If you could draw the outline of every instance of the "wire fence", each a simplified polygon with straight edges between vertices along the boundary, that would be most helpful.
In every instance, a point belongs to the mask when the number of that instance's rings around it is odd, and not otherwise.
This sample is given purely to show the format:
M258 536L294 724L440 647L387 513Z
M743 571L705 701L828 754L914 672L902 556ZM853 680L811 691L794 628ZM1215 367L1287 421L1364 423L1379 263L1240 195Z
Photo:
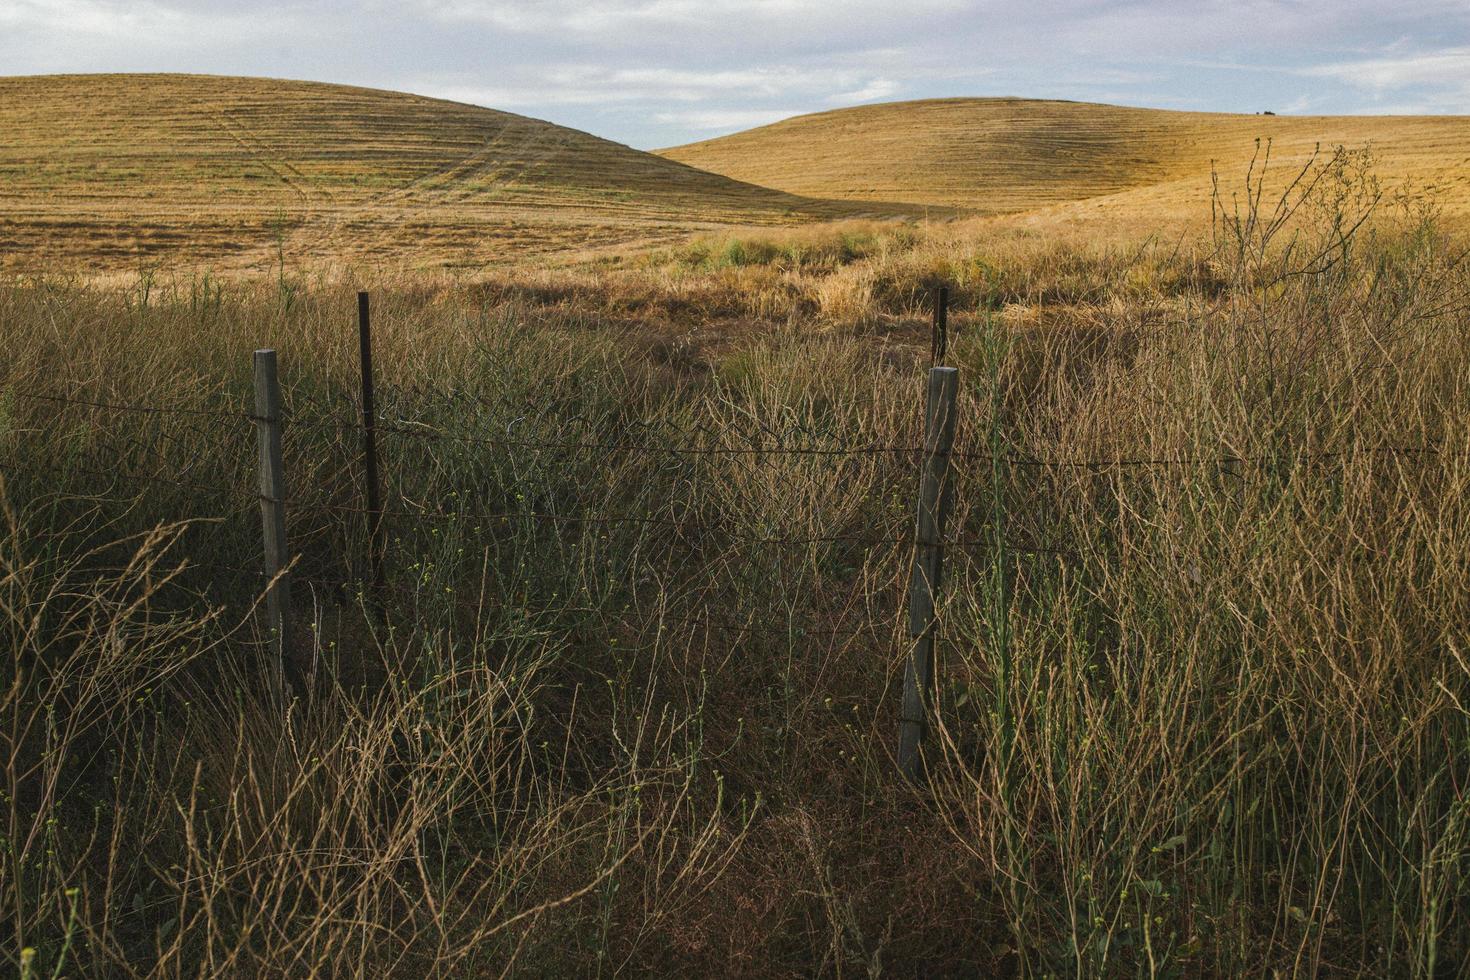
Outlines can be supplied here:
M379 416L375 431L477 447L550 453L642 454L696 457L796 457L855 458L881 456L916 460L925 452L922 445L881 445L861 442L822 447L792 445L782 438L767 444L701 446L627 441L570 441L471 436L449 432L426 423ZM1285 451L1275 453L1159 456L1125 456L1097 459L1044 458L1020 453L999 454L957 449L947 454L954 463L972 462L1020 468L1104 471L1134 468L1160 469L1210 467L1225 469L1249 464L1288 467L1369 457L1421 457L1470 458L1470 447L1382 444L1330 449ZM119 413L211 419L226 422L259 422L264 420L250 411L141 404L54 395L8 386L4 390L8 397ZM173 486L224 495L250 492L239 486L185 478L165 472L140 473L96 469L73 463L31 457L22 462L0 461L0 470L16 473L41 471ZM593 523L649 523L677 526L681 522L643 515L588 517L518 511L460 515L492 520L506 518ZM325 417L302 417L285 414L280 421L284 429L327 430L346 436L362 432L361 422ZM848 540L877 544L902 541L837 535L807 539L811 541ZM330 509L343 513L369 513L366 507L333 504ZM750 438L749 433L709 429L709 433ZM448 519L454 514L422 515L425 519ZM210 458L200 465L213 465L218 459Z
M814 430L792 430L764 445L749 441L768 433L752 433L731 429L702 429L703 434L747 440L747 445L681 445L668 442L535 440L493 436L471 436L447 431L428 422L379 415L374 431L486 448L530 450L555 453L637 453L674 456L800 456L845 458L878 456L918 458L925 451L922 445L884 445L862 442L826 447L793 445L791 436L811 436ZM1249 454L1223 453L1218 455L1124 456L1094 459L1046 458L1019 453L992 453L970 450L952 450L951 460L1043 469L1076 469L1100 471L1133 468L1229 467L1244 464L1296 465L1340 460L1363 456L1470 457L1470 447L1382 444L1329 449L1307 449ZM135 414L203 418L231 422L264 420L250 411L182 406L159 406L68 397L9 387L5 388L7 396L61 405ZM279 419L284 429L331 431L345 435L361 433L360 421L286 413ZM525 417L504 421L507 432Z
M764 428L753 432L709 425L692 430L647 423L645 439L533 439L512 435L528 418L522 414L495 424L509 435L472 436L428 422L386 414L372 420L376 432L432 444L555 455L596 454L610 458L639 454L687 459L717 458L754 468L782 457L818 460L884 459L899 467L916 466L926 452L923 445L840 439L839 433L810 427ZM868 551L889 549L898 554L916 545L912 526L887 531L778 534L738 527L728 520L702 520L698 516L649 513L570 513L524 507L426 509L399 494L381 511L356 502L299 495L303 513L345 521L386 521L396 528L475 524L486 535L513 522L574 528L653 528L667 532L666 544L715 540L742 548L798 549L821 545L843 545ZM1340 462L1363 456L1418 458L1465 457L1470 449L1430 445L1364 445L1346 448L1249 455L1122 456L1104 459L1040 458L1020 453L953 449L947 454L960 482L970 475L967 465L1102 473L1139 468L1162 470L1205 467L1236 471L1250 465L1288 467ZM0 470L9 480L44 475L51 491L118 508L136 505L137 498L80 489L78 479L145 489L163 487L245 506L258 502L260 494L247 484L205 479L163 470L127 468L117 459L106 469L76 461L35 457L0 461ZM209 421L241 426L271 421L249 410L219 406L141 404L111 398L58 395L8 384L5 395L67 410ZM940 541L942 547L961 553L1048 556L1076 564L1088 560L1087 551L1054 543L957 534ZM340 417L355 404L348 397L316 414L285 411L279 421L285 430L330 432L343 441L362 432L363 420ZM735 622L725 617L668 615L668 620L734 632L790 634L792 630ZM365 585L362 576L296 572L296 584L351 594ZM205 456L181 467L176 457L154 461L185 472L218 468L218 458ZM323 482L352 484L359 461L349 457ZM421 599L424 590L383 582L374 585L404 599ZM188 567L238 577L245 569L194 561ZM123 449L145 455L157 448L135 443ZM819 482L825 474L782 473L787 480L802 475ZM874 634L871 623L845 635ZM558 428L577 427L557 417ZM269 572L249 572L263 582Z
M298 388L283 400L272 351L255 352L255 407L243 409L218 392L202 404L149 405L107 394L62 394L8 382L0 395L51 409L41 421L42 450L0 461L6 483L26 483L34 497L81 509L72 526L169 511L198 538L161 575L224 592L246 588L265 612L276 658L290 662L292 589L388 617L458 603L529 619L636 618L640 629L702 631L737 643L756 636L792 643L907 645L898 762L914 778L933 697L940 580L947 557L967 562L1004 597L1009 564L1082 569L1118 558L1103 536L1084 535L1058 500L1096 480L1136 473L1282 481L1300 472L1369 459L1442 461L1470 458L1470 446L1362 440L1347 446L1287 447L1271 452L1141 453L1089 458L1029 454L1004 445L996 432L971 431L955 446L957 372L933 367L913 439L892 441L812 423L700 423L590 415L468 389L374 391L366 294L358 299L363 390L320 397ZM638 567L618 568L621 610L553 590L569 561L584 560L590 547L606 560L635 554ZM551 594L531 599L528 577L481 578L471 590L436 557L449 540L480 546L487 567L539 565L553 583ZM1016 473L1055 483L1047 500L1015 492ZM618 468L621 480L646 483L637 493L596 485L589 475ZM827 588L842 573L861 581L861 592L835 604ZM939 292L932 355L940 361L946 348L944 294ZM825 508L856 487L885 505ZM121 433L98 417L170 421ZM389 438L389 493L383 493L377 438ZM811 506L805 515L783 514L779 488ZM528 487L523 473L559 463L565 470ZM752 478L744 499L728 491L734 477ZM216 560L259 549L260 564ZM98 552L96 570L127 571ZM958 491L974 491L955 514ZM12 443L29 432L11 423ZM783 571L796 581L784 594Z

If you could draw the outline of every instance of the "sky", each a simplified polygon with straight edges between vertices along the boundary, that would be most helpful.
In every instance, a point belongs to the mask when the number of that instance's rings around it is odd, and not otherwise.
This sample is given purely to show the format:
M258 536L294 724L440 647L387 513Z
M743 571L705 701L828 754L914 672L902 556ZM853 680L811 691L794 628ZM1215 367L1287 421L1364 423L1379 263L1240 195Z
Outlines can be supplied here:
M1192 110L1294 113L1470 113L1470 0L1033 0L1029 3L976 0L208 0L0 0L0 74L173 71L262 76L346 83L438 96L542 118L646 149L708 138L799 114L870 102L949 96L1025 96Z

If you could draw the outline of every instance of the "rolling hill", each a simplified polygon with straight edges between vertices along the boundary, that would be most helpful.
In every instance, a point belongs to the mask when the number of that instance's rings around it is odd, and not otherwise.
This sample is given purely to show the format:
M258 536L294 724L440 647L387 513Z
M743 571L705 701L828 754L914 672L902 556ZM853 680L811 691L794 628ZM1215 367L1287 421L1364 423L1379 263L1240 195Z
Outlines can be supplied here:
M0 78L0 251L0 267L48 269L83 262L88 268L127 267L169 256L220 264L260 264L279 258L407 259L417 263L479 265L499 259L670 238L707 226L785 223L851 214L851 204L817 202L711 174L571 129L509 113L405 94L326 84L209 76L163 75L79 75Z
M1042 209L1061 214L1083 202L1121 217L1158 221L1208 211L1211 163L1215 161L1224 182L1243 178L1259 138L1272 140L1273 171L1283 174L1306 159L1316 146L1372 146L1378 173L1389 183L1410 182L1433 193L1450 213L1470 213L1470 117L1303 117L1193 113L1081 103L1001 98L962 98L868 105L802 116L727 136L659 151L660 155L706 170L796 194L853 200L886 200L961 208L984 214L1011 214Z
M1021 99L947 99L865 106L815 114L652 154L529 117L421 96L320 83L189 75L74 75L0 78L0 269L109 271L184 260L223 269L264 267L275 262L368 262L469 268L550 256L577 256L678 240L695 231L879 216L977 214L1135 230L1207 218L1212 163L1237 187L1261 137L1273 141L1273 173L1286 175L1319 145L1372 146L1381 177L1428 191L1450 217L1470 218L1470 117L1301 117L1207 114Z

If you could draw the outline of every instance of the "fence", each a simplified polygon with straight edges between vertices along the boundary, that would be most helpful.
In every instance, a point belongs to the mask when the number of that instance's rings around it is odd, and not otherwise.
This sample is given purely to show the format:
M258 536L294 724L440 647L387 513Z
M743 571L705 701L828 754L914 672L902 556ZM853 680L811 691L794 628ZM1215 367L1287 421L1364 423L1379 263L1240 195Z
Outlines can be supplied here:
M964 466L1092 472L1210 466L1226 471L1250 463L1281 463L1282 456L1141 457L1100 460L1044 459L998 451L962 451L954 449L959 386L959 369L940 365L947 353L946 296L938 293L931 352L936 365L929 370L924 391L922 445L808 444L786 432L733 441L721 431L705 442L567 437L553 440L517 437L512 423L502 435L453 433L420 423L381 417L375 403L370 310L367 293L359 295L360 416L349 420L331 412L288 415L284 409L276 351L260 350L253 355L254 402L251 411L129 404L8 388L10 396L107 412L164 415L254 428L258 477L253 489L194 476L192 471L133 474L29 460L20 465L0 463L0 470L88 475L98 479L124 480L256 503L259 507L261 576L268 635L277 674L285 683L301 685L306 665L295 661L300 647L293 607L293 584L332 588L363 587L370 613L386 623L398 585L389 561L388 520L426 523L473 520L489 534L511 522L592 527L635 526L661 528L673 543L696 547L715 538L734 539L743 547L791 548L833 543L860 549L912 549L905 592L907 650L898 707L897 765L908 778L922 778L925 734L934 711L940 600L947 553L959 549L1039 555L1074 564L1086 563L1088 555L1051 542L1018 542L998 534L978 538L952 534L949 524L958 478ZM835 459L890 458L911 468L918 495L911 501L912 533L742 534L728 526L707 525L683 516L650 513L576 514L514 506L411 512L385 494L378 450L381 438L398 437L482 448L557 454L636 454L679 461L709 457L735 459L755 470L778 457L804 456ZM364 522L365 574L354 579L305 575L287 530L294 489L284 453L288 428L324 430L360 439L361 496L353 502L327 504L316 509ZM697 617L664 612L671 619L733 634L792 635L792 628L713 617L703 607ZM1444 447L1373 447L1292 455L1293 465L1366 453L1414 456L1446 456ZM858 629L802 628L802 636L881 637L871 620Z

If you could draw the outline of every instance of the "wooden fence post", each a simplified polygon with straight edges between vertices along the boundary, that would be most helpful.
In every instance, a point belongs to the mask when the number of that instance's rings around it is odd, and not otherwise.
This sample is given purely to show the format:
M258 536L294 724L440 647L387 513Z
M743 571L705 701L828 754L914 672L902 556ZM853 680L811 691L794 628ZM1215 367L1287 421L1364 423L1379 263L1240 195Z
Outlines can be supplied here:
M947 354L948 332L947 318L949 297L949 290L947 286L938 286L934 292L934 301L931 346L931 366L938 366L942 364Z
M259 490L263 535L264 572L267 578L266 608L276 665L284 677L291 678L292 665L290 575L285 520L286 488L282 452L281 402L277 371L276 350L262 349L254 352L253 362L254 372L255 420L259 457Z
M363 434L363 450L369 530L368 545L373 607L381 620L385 615L384 594L386 590L385 558L386 546L376 441L376 425L369 302L369 294L362 290L358 295L359 343L361 370L361 403Z
M951 498L950 457L953 439L958 378L957 368L933 367L928 374L924 446L917 511L915 553L909 592L909 633L914 642L905 670L899 732L898 765L909 780L918 781L922 771L921 746L926 734L933 705L936 620L936 597L942 574L944 528Z

